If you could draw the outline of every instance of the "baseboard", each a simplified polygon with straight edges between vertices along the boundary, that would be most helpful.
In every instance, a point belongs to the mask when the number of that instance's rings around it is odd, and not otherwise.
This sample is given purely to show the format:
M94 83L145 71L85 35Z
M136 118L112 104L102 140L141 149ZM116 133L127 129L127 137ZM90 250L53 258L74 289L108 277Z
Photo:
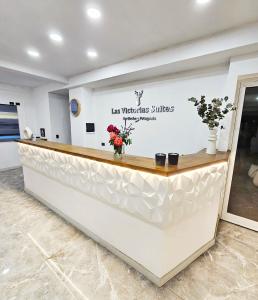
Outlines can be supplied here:
M158 277L147 269L145 267L126 255L116 248L80 224L66 215L58 209L27 188L25 188L25 192L33 197L48 207L67 221L84 233L91 238L96 242L107 249L114 254L138 271L155 284L160 287L184 269L202 254L215 244L215 238L214 238L203 246L169 272L162 277Z

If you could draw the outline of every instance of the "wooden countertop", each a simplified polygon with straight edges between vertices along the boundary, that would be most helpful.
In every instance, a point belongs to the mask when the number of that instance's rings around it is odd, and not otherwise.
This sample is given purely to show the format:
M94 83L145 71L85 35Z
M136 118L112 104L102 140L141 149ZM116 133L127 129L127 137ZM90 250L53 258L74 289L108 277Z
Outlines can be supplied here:
M187 155L180 156L178 166L173 166L157 167L155 164L155 159L148 158L129 155L123 155L122 159L115 159L113 153L114 152L93 149L58 143L46 141L19 140L18 142L29 145L51 150L85 158L98 161L132 169L151 173L163 176L170 176L177 173L192 170L198 168L204 167L210 165L220 162L227 161L229 156L229 152L219 152L215 155L210 155L206 154L204 150L199 152L195 154Z

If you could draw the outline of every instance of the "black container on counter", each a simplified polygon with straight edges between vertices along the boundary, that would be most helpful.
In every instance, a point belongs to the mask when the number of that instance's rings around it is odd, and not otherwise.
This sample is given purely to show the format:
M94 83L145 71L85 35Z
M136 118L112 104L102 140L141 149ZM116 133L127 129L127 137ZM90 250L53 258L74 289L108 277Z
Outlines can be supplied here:
M177 165L178 163L179 154L177 153L168 153L168 164L171 165Z
M162 153L156 153L155 156L155 161L157 166L165 166L166 160L166 154Z

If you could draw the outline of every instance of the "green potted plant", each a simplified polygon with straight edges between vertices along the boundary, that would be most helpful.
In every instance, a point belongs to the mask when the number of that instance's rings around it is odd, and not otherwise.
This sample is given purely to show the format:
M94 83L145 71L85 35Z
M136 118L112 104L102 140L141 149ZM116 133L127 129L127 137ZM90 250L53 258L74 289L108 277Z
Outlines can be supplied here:
M193 102L195 107L197 108L198 115L202 118L203 123L207 124L209 131L209 136L207 150L206 152L209 154L216 154L217 129L220 125L220 121L225 118L225 115L232 111L236 110L236 107L232 104L228 102L228 97L220 98L215 98L209 103L206 102L206 96L201 96L201 99L199 100L193 97L189 98L188 101Z

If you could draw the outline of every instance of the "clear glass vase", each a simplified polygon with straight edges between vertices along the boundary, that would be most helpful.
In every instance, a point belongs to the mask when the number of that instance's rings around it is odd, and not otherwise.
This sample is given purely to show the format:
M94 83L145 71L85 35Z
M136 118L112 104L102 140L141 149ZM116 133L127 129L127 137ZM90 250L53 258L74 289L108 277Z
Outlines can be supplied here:
M116 147L118 146L114 146L114 157L117 159L121 159L122 157L122 150L123 150L122 146Z

